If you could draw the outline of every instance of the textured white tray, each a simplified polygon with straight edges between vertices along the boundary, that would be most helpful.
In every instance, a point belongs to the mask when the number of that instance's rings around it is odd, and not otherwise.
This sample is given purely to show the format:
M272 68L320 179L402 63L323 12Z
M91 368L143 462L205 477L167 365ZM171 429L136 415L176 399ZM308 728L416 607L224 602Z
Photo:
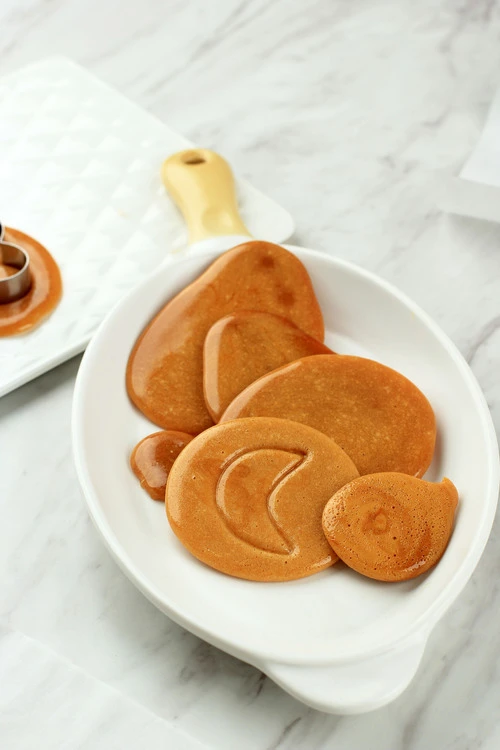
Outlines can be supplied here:
M186 246L185 229L180 215L160 182L160 167L166 156L193 144L72 62L59 56L31 65L0 79L0 220L33 236L49 249L61 268L64 288L62 301L54 313L42 326L23 336L0 339L0 396L83 350L104 316L125 293L160 264L167 254ZM242 216L253 236L281 243L293 233L293 221L286 211L243 181L236 181Z

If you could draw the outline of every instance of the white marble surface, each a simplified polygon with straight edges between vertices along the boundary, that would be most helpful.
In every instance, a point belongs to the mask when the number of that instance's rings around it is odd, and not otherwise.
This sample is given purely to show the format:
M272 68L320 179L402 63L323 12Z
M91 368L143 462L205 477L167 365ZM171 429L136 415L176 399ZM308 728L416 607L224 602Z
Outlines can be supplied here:
M414 297L442 326L467 357L486 394L498 429L500 424L500 226L441 214L436 205L436 186L443 172L456 173L475 143L495 89L500 83L500 3L489 0L380 0L346 3L336 0L266 2L121 0L4 0L0 6L0 74L54 51L72 56L191 139L222 151L245 177L291 211L297 221L297 241L352 260L383 275ZM72 361L0 400L0 683L18 680L20 695L1 686L0 746L12 748L99 748L99 721L122 748L135 747L142 727L151 747L184 747L170 738L172 725L216 750L341 750L379 747L384 750L471 749L496 750L500 744L499 523L470 584L431 637L421 668L409 689L393 705L361 717L329 717L305 708L248 666L203 643L165 618L134 589L107 555L86 514L72 464L69 433L71 397L78 361ZM50 719L35 738L20 734L42 696ZM79 695L97 734L79 736L69 720ZM57 663L45 677L34 650L45 649ZM57 669L64 670L67 690L58 690ZM20 730L9 719L9 705Z
M59 657L46 647L22 634L0 627L0 662L2 666L2 680L0 684L0 735L2 746L11 750L25 750L32 747L77 748L84 750L107 750L128 747L146 747L150 750L160 750L166 746L180 750L203 750L204 746L177 729L167 726L162 719Z

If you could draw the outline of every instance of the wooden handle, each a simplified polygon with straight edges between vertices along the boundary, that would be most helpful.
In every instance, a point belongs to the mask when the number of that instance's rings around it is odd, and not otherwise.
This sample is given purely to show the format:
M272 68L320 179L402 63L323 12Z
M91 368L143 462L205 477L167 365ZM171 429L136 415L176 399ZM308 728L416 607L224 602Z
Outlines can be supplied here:
M215 152L205 149L191 149L174 154L164 161L162 168L162 178L166 188L183 214L188 228L190 243L216 236L227 235L250 235L239 214L232 172L227 162Z

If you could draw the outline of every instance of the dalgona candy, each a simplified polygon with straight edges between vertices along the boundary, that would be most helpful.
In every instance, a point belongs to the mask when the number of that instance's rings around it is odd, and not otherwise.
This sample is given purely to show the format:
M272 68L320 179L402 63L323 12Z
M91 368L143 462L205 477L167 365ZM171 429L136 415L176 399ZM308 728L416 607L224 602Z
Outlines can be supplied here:
M126 379L129 396L144 415L162 428L197 434L213 424L203 398L203 346L206 334L215 321L236 310L253 310L269 312L289 319L306 333L322 342L324 335L323 317L308 274L304 266L294 255L283 248L266 242L252 241L236 247L217 258L199 278L170 300L149 324L138 339L129 358Z
M445 550L451 535L458 498L457 490L451 481L445 478L441 483L433 483L403 474L390 472L363 476L347 484L336 493L326 505L323 515L323 528L327 539L335 552L347 565L365 576L382 581L399 581L413 578L425 572L438 562Z
M166 511L172 529L184 546L199 560L226 574L254 581L283 581L306 577L330 566L338 560L322 531L322 514L325 504L338 489L358 476L357 468L341 448L323 434L307 426L280 419L255 418L238 420L211 428L194 438L182 452L172 467L166 488Z
M427 399L417 387L401 374L373 360L347 355L314 355L283 366L257 380L236 397L221 417L221 422L239 418L263 416L284 418L309 425L331 437L351 458L361 474L394 471L416 476L422 476L432 460L436 434L435 416Z
M142 487L154 500L164 501L167 478L175 460L193 436L185 433L173 431L159 431L145 437L136 445L130 456L130 464Z
M234 398L250 384L263 375L283 365L306 356L333 352L324 344L305 333L290 321L282 317L265 312L237 311L219 320L210 328L205 339L203 364L204 390L205 402L213 420L217 422L224 411Z

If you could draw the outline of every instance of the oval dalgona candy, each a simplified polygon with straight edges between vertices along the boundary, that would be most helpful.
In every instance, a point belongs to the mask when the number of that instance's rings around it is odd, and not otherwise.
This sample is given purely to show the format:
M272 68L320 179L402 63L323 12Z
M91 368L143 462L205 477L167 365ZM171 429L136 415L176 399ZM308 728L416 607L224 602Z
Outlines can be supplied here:
M440 483L434 483L399 473L389 472L363 476L347 484L336 493L325 506L322 523L325 536L336 553L347 565L363 575L382 581L398 581L411 579L425 572L438 562L445 550L451 536L458 499L458 493L452 482L445 477Z

